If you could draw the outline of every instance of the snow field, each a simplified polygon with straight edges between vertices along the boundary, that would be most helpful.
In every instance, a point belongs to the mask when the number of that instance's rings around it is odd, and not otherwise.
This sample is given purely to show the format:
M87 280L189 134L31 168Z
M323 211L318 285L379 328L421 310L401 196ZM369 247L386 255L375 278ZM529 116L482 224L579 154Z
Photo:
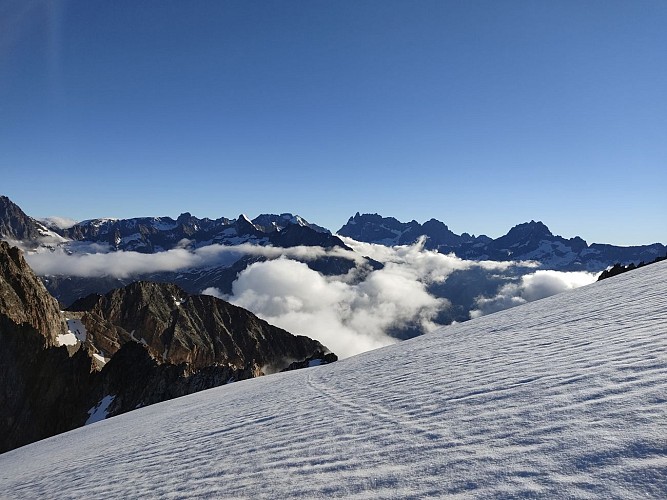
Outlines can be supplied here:
M86 341L87 331L82 322L78 319L68 319L66 318L68 333L59 335L56 338L56 344L59 346L74 346L81 342Z
M0 455L0 492L10 497L91 497L336 498L518 498L667 498L667 262L662 262L588 286L474 320L328 365L236 383L141 409Z

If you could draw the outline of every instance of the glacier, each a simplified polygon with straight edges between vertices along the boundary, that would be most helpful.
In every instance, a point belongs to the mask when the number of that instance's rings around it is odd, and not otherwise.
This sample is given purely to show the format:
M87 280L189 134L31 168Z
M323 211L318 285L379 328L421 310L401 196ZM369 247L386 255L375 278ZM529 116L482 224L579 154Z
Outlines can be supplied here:
M419 337L327 365L235 383L144 408L80 428L0 455L0 492L8 497L31 498L149 497L154 498L369 498L666 498L667 491L667 260L571 291L441 329Z

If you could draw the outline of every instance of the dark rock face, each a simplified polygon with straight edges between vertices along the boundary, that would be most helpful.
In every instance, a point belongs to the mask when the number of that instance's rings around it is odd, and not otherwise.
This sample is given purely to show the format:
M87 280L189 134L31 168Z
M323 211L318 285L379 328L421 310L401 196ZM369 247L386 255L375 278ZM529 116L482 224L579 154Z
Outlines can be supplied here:
M328 233L319 232L307 226L302 226L293 224L280 231L276 231L270 234L269 238L269 242L276 246L287 248L298 246L317 246L327 248L339 247L350 250L339 238Z
M641 246L624 247L596 244L588 245L586 241L579 237L567 239L557 235L553 235L546 225L541 222L532 221L515 226L505 235L494 240L484 235L476 237L465 233L459 236L449 230L445 224L433 219L421 225L415 221L402 223L393 218L385 218L375 214L362 214L356 213L337 233L343 236L348 236L360 241L388 245L414 244L420 236L426 236L425 248L437 250L442 253L454 253L459 257L472 260L493 260L500 261L517 260L526 261L531 260L538 261L542 268L568 271L585 270L598 272L615 262L627 263L652 260L666 252L667 247L659 243Z
M88 413L105 398L112 397L113 400L106 412L107 417L118 415L135 409L232 382L256 377L262 374L258 366L252 364L238 369L225 365L213 365L205 367L192 373L189 366L184 363L177 365L159 362L151 356L145 347L135 342L126 342L117 352L97 376L95 385L87 395L83 407L88 409Z
M629 271L665 260L667 260L667 255L659 257L655 258L653 261L647 262L642 261L636 265L632 263L628 265L623 265L618 263L602 272L598 278L598 282L603 280Z
M41 226L33 219L25 214L18 205L14 204L10 199L5 196L0 196L0 238L15 240L33 240L38 239L41 235L40 230Z
M42 334L27 324L17 324L0 313L0 411L0 453L74 428L82 424L81 396L92 388L91 359L83 349L70 358L66 347L46 347Z
M0 241L0 429L0 452L73 428L71 416L78 410L80 391L88 389L91 360L84 351L70 358L66 347L56 347L58 335L67 334L67 327L56 303L26 263L20 250Z
M47 291L43 284L34 274L24 259L23 254L18 248L12 247L4 241L0 241L0 313L16 324L26 324L42 334L46 346L55 345L56 336L67 333L67 328L59 309L58 303Z

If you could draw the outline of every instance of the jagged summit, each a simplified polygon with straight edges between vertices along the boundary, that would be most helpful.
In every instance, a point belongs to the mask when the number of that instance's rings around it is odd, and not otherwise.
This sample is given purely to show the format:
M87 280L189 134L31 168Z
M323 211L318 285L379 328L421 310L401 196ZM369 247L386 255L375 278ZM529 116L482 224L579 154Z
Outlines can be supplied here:
M7 240L24 242L29 246L34 246L41 242L50 243L59 242L64 241L59 235L47 228L44 224L25 214L21 208L5 196L0 196L0 239Z
M550 239L555 237L546 225L540 221L531 220L530 222L522 223L511 228L507 234L498 238L494 242L494 246L501 248L512 248L537 244L541 241Z
M63 236L79 241L83 241L107 244L113 249L152 253L179 247L185 238L195 246L202 246L210 244L234 245L242 243L250 243L262 245L270 244L281 247L293 245L292 239L283 237L281 233L286 229L295 226L306 228L301 234L305 235L309 243L302 244L325 246L343 246L342 242L336 238L332 238L330 232L324 228L310 223L299 216L286 213L279 215L263 214L252 220L245 214L240 214L236 219L220 218L215 220L207 218L200 219L185 211L176 220L169 217L149 217L129 219L97 219L85 221L62 231Z
M531 220L530 222L522 223L515 226L507 233L507 236L525 237L527 235L537 235L542 237L546 236L547 237L553 236L552 232L549 229L542 221L537 221Z
M43 336L47 345L56 345L57 336L67 333L67 328L60 312L58 303L48 292L39 278L35 275L26 262L20 249L10 246L6 241L0 241L0 315L16 324L29 325L37 332Z

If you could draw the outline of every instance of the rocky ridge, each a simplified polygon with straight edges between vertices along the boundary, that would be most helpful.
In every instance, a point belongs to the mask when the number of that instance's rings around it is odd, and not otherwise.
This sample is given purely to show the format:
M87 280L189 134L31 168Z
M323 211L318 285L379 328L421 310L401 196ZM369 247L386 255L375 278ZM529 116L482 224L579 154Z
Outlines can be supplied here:
M257 318L249 312L213 297L189 295L175 285L148 283L136 283L102 296L93 295L76 303L76 310L63 313L24 260L22 251L0 241L0 405L0 453L8 450L98 420L151 404L230 382L259 376L316 359L326 363L336 359L324 345L306 337L294 336Z
M14 241L19 241L24 243L28 246L34 247L40 244L50 244L62 242L64 238L52 231L43 224L35 219L25 214L21 208L5 196L0 196L0 239Z
M27 325L42 334L46 346L56 345L57 336L67 334L67 328L59 309L57 301L48 293L41 280L36 277L26 262L21 251L17 247L12 247L4 241L0 241L0 314L5 315L8 320L18 325Z
M214 219L193 217L190 213L183 213L176 220L169 217L149 217L125 219L94 219L81 222L67 229L58 230L62 236L75 241L90 242L108 245L110 249L148 253L184 247L199 247L212 244L233 245L244 243L289 247L297 245L331 247L345 247L344 243L324 228L308 222L300 216L287 213L279 215L263 214L252 220L243 214L234 219L223 218Z
M133 341L141 343L158 363L186 364L188 371L193 372L209 366L227 365L233 370L240 370L250 365L261 367L275 363L282 363L286 366L295 361L305 359L317 352L329 352L322 344L305 336L295 336L284 330L273 326L244 309L212 296L204 295L190 295L174 284L146 282L136 282L103 295L93 294L72 304L67 310L81 313L81 320L95 345L105 357L112 357L124 343Z

